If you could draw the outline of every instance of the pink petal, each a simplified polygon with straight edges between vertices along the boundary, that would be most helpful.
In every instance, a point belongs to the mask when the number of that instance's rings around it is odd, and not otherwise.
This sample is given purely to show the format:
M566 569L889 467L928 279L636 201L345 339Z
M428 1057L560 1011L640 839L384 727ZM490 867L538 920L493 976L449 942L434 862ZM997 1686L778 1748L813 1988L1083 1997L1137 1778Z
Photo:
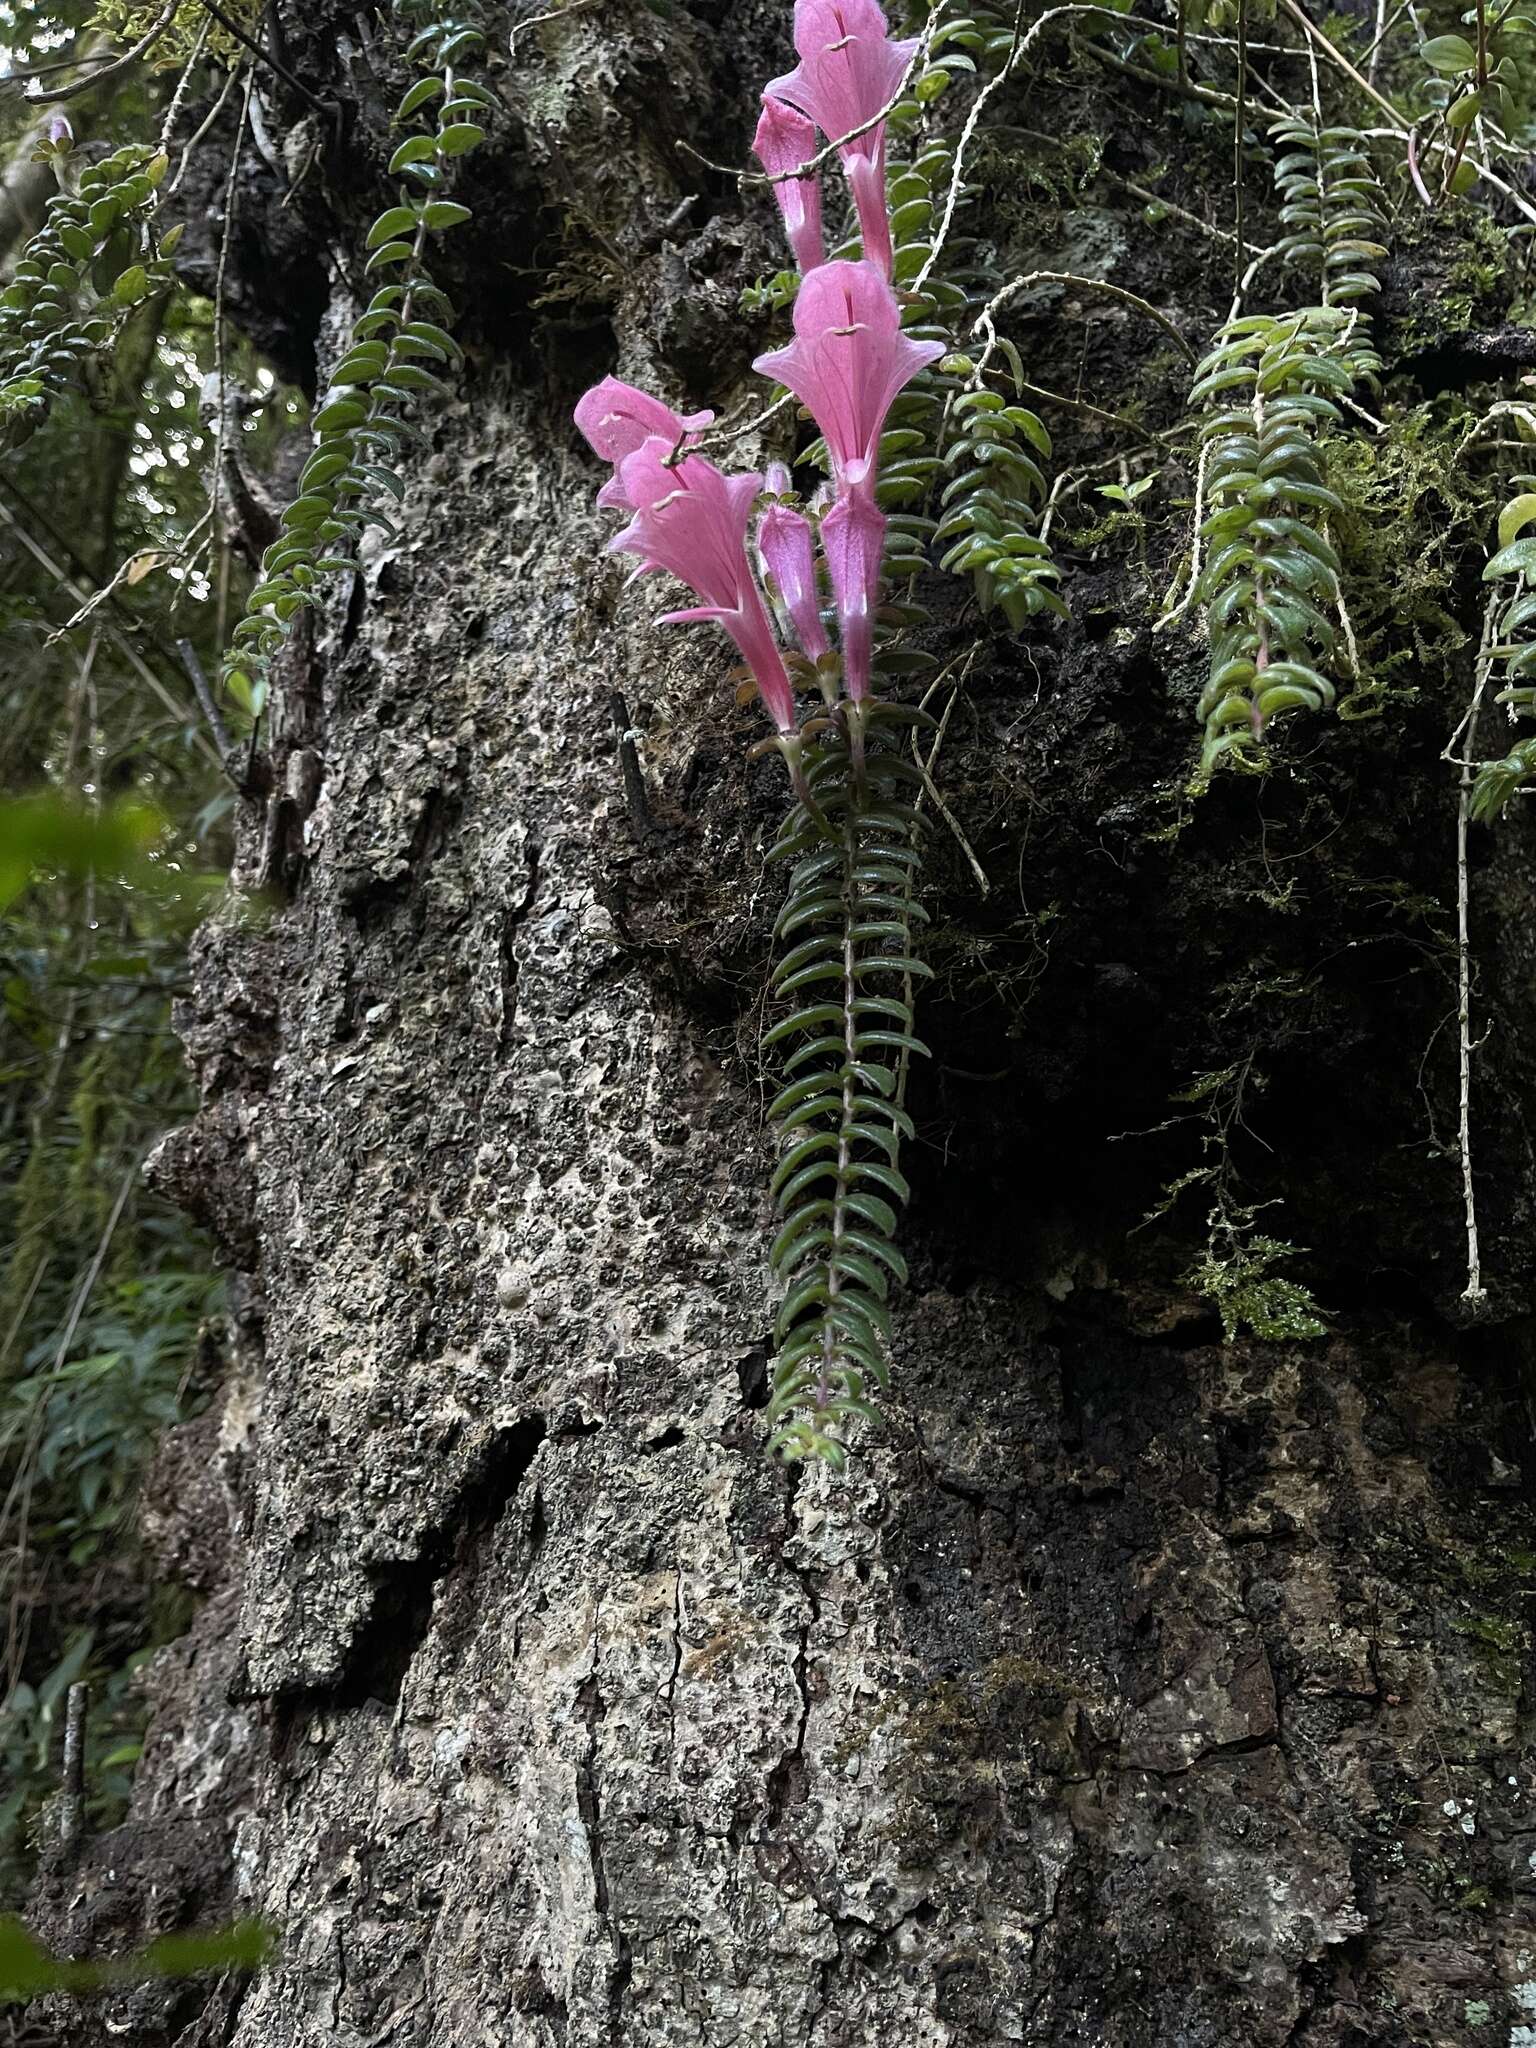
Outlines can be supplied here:
M796 339L788 348L764 354L753 367L787 386L811 412L826 439L839 488L865 488L873 482L880 434L894 398L919 371L944 353L942 343L914 343L900 332L900 307L891 288L872 263L829 262L808 275L797 298L794 315Z
M649 435L663 435L675 441L685 433L713 420L712 412L685 418L652 395L611 376L587 391L575 407L574 420L592 447L604 459L615 463L638 448Z
M762 699L782 731L794 729L793 693L745 547L752 508L762 492L763 478L753 472L729 478L703 456L691 455L669 464L674 445L665 435L653 435L622 460L618 483L635 514L628 526L609 544L612 550L640 556L642 570L663 569L693 590L702 603L686 612L668 615L674 620L709 620L725 627L754 673Z

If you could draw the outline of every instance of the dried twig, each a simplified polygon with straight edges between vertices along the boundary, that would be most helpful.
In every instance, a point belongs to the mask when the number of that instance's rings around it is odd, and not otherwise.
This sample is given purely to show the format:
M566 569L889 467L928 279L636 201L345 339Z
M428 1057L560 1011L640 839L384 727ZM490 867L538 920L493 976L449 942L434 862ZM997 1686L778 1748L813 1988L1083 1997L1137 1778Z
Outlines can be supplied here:
M1024 290L1041 283L1058 283L1101 294L1138 310L1164 329L1175 341L1191 363L1195 360L1195 352L1169 316L1133 292L1107 281L1065 272L1037 270L1013 279L988 302L972 325L972 336L987 336L987 344L982 359L983 368L998 345L993 318L1008 301Z
M1477 721L1492 668L1494 638L1503 595L1493 592L1485 608L1472 698L1440 758L1458 769L1457 857L1457 927L1459 1084L1459 1148L1466 1228L1468 1280L1461 1299L1475 1308L1488 1298L1481 1279L1479 1238L1472 1164L1470 1094L1474 1046L1471 1034L1471 995L1470 898L1468 844L1472 797L1477 766L1474 757Z
M1192 540L1188 584L1182 598L1156 621L1152 629L1154 633L1170 628L1187 612L1194 600L1200 581L1204 495L1211 443L1208 439L1201 445L1197 469Z

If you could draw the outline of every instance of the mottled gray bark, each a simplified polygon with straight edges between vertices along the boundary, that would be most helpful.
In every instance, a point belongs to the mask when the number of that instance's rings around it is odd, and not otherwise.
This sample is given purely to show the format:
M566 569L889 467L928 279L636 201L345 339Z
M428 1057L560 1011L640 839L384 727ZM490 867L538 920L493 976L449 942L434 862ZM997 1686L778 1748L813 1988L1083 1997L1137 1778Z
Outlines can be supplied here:
M729 403L765 330L736 314L740 285L777 264L770 217L674 148L741 155L755 80L782 66L787 4L652 9L618 0L531 30L499 79L513 110L456 260L472 363L412 480L403 532L286 663L273 727L273 795L245 818L244 861L288 892L265 925L221 917L202 937L184 1028L206 1106L158 1163L242 1271L229 1399L176 1454L153 1504L158 1539L210 1596L191 1637L161 1662L159 1713L131 1823L50 1876L56 1928L80 1946L251 1909L283 1928L280 1958L250 1985L179 1987L60 2014L58 2038L278 2048L758 2048L1511 2043L1536 2024L1536 1831L1523 1613L1533 1571L1524 1272L1533 1176L1517 1119L1533 1013L1530 825L1515 820L1477 891L1485 991L1499 1030L1479 1076L1491 1323L1463 1328L1456 1165L1427 1141L1419 1064L1448 1003L1443 905L1453 890L1441 703L1308 732L1279 776L1218 786L1171 843L1156 836L1191 753L1198 647L1151 641L1133 550L1076 553L1073 627L985 643L937 772L991 889L946 838L929 866L939 980L923 1025L939 1057L913 1084L920 1131L890 1418L842 1481L778 1470L762 1456L767 1141L754 1043L776 882L761 863L783 797L774 765L745 766L752 716L731 709L721 646L647 623L662 601L621 590L567 411L581 384L613 365L697 403ZM1337 1325L1324 1344L1226 1346L1186 1282L1201 1206L1133 1237L1162 1182L1198 1162L1197 1130L1109 1142L1163 1122L1173 1088L1257 1045L1267 1077L1247 1166ZM1097 191L1071 205L996 216L1020 268L1085 247L1204 339L1226 295L1221 248L1176 229L1155 242ZM282 1L291 64L359 104L349 163L294 202L316 235L350 249L376 200L383 126L349 17ZM1059 299L1022 332L1040 381L1172 410L1184 373L1158 332ZM1165 107L1131 108L1083 63L1132 176L1168 145ZM607 702L621 688L638 731L651 817L629 812ZM1441 1129L1454 1122L1453 1062L1442 1034L1423 1079ZM282 309L283 281L247 265L239 289ZM963 651L982 629L969 614L940 622L937 645ZM321 358L352 302L338 273Z

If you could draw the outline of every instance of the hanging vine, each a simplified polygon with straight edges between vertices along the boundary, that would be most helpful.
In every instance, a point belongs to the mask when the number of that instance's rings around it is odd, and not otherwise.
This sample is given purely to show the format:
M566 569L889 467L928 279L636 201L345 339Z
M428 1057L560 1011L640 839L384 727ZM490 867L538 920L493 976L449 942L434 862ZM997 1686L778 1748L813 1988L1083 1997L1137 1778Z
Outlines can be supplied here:
M403 181L399 199L375 220L366 239L366 272L387 276L353 326L349 344L331 373L329 390L314 419L316 446L300 478L299 494L282 511L280 535L263 553L260 580L250 594L225 665L226 683L240 700L259 710L271 661L301 611L317 602L327 575L356 569L356 545L370 525L392 536L396 529L384 506L402 502L401 456L420 435L419 402L450 395L436 368L451 369L461 352L448 330L454 309L431 275L426 254L432 239L471 220L471 208L445 194L458 162L486 140L485 120L496 101L488 86L461 73L461 64L484 48L484 32L465 17L450 17L421 25L404 54L425 72L403 95L393 119L410 130L393 153L389 169ZM418 21L425 10L419 0L396 0L396 12Z
M1210 639L1210 678L1198 704L1206 735L1198 772L1203 781L1224 763L1252 770L1263 766L1263 735L1273 717L1296 709L1318 711L1333 705L1335 688L1323 670L1338 636L1328 609L1339 602L1339 559L1318 528L1320 515L1341 505L1322 480L1313 441L1320 425L1338 422L1338 408L1326 393L1348 391L1351 372L1331 349L1349 319L1337 309L1311 308L1292 316L1247 315L1230 321L1200 367L1190 396L1207 404L1199 432L1206 459L1210 510L1200 532L1208 554L1195 591L1206 612Z
M1510 720L1536 715L1536 636L1530 631L1536 614L1536 540L1523 530L1536 520L1536 477L1519 477L1514 482L1525 486L1503 507L1498 524L1498 548L1484 570L1484 580L1495 585L1491 637L1487 656L1490 672L1502 675L1504 684L1495 701L1505 706ZM1532 786L1536 773L1536 735L1515 741L1503 758L1479 765L1471 794L1471 816L1486 821L1496 818L1514 795Z
M0 425L10 421L12 434L26 430L50 391L73 378L85 358L111 350L122 325L148 296L175 283L170 258L180 236L179 226L160 236L155 229L158 190L169 164L163 152L141 145L127 145L81 171L76 189L61 189L50 198L44 222L27 244L0 299ZM72 146L67 124L57 118L44 149L67 179Z
M911 983L931 972L913 953L913 931L928 915L913 899L920 817L901 793L919 771L884 738L888 727L899 737L919 713L871 699L821 737L808 776L821 816L797 805L768 858L794 862L774 936L789 945L771 975L772 994L793 1007L763 1035L764 1051L783 1054L784 1083L770 1108L784 1150L770 1190L783 1219L769 1262L787 1292L775 1326L777 1353L769 1411L772 1448L790 1460L815 1456L841 1468L847 1424L876 1416L867 1390L888 1384L889 1285L908 1276L894 1239L909 1187L899 1168L900 1143L914 1132L901 1100L907 1061L928 1050L914 1034ZM855 772L851 740L857 733L863 773Z
M1353 382L1377 388L1382 366L1363 301L1375 297L1381 288L1375 267L1386 258L1384 200L1362 136L1351 127L1322 127L1316 118L1288 117L1271 124L1271 139L1286 152L1275 163L1275 179L1283 197L1280 222L1289 231L1277 248L1286 266L1317 280L1319 305L1326 309L1354 308L1353 321L1341 332L1334 349Z

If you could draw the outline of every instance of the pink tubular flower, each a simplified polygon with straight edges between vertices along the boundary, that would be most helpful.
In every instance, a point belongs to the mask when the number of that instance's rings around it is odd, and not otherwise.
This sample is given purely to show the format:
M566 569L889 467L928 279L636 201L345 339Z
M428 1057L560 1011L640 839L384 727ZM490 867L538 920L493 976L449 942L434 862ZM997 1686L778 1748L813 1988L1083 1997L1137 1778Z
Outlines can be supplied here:
M866 255L890 278L892 254L885 184L885 123L874 119L891 102L919 42L892 40L878 0L795 0L794 43L801 62L795 71L771 82L766 93L793 106L812 119L832 142L865 129L839 149L852 186Z
M842 496L822 520L821 535L838 613L845 693L857 703L868 694L871 676L874 618L878 603L886 519L869 497L857 494Z
M757 529L757 545L762 561L773 581L802 650L813 662L830 649L822 618L817 587L814 532L809 520L786 504L772 503L763 511ZM791 480L782 465L772 465L765 480L768 491L781 496L789 490Z
M636 507L625 494L619 471L623 462L652 436L665 437L671 449L683 441L690 446L700 431L713 422L715 415L711 410L682 416L653 396L610 375L586 392L578 404L573 415L577 426L597 454L615 466L615 476L599 491L599 507L633 512Z
M764 96L763 109L753 142L753 149L768 176L782 179L772 187L798 269L805 275L826 261L819 173L802 178L781 175L799 170L816 156L815 124L787 104Z
M832 262L815 269L802 285L794 309L795 340L789 347L758 357L753 368L787 386L811 413L825 436L839 492L862 491L872 495L878 460L879 437L893 400L911 379L945 352L941 342L917 343L900 334L900 309L890 286L870 263Z
M764 484L759 474L728 477L702 456L690 456L668 468L675 439L654 434L621 460L619 475L625 497L636 516L609 544L610 550L639 556L639 574L663 569L690 587L704 602L698 607L664 615L663 623L715 622L723 627L735 642L754 677L765 706L781 734L794 732L796 724L793 691L747 555L746 538L752 507Z

